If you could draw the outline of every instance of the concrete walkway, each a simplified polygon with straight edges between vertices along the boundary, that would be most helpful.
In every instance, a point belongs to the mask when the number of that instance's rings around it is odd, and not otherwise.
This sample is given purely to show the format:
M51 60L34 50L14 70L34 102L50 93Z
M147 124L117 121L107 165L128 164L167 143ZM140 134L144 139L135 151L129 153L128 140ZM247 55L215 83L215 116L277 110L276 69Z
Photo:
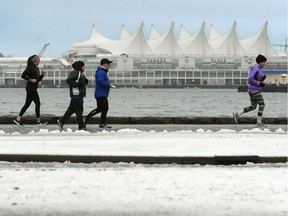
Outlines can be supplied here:
M52 162L91 163L108 162L117 163L121 162L128 163L157 164L179 164L222 165L254 163L287 163L287 125L268 125L268 129L263 130L257 129L256 136L253 131L255 125L240 124L236 125L177 125L173 124L165 125L112 125L112 129L104 130L108 133L100 133L104 131L98 128L98 125L92 124L88 125L89 131L80 134L71 132L77 130L77 125L65 125L65 129L69 128L70 132L59 133L57 125L50 124L41 127L34 125L28 125L21 127L14 125L0 125L0 161L19 162ZM279 149L278 152L271 152L268 154L261 149L264 148L275 149ZM266 138L259 148L258 142L254 145L253 140ZM248 136L245 144L241 144L241 139L245 139ZM173 149L175 145L179 148L173 154ZM212 143L204 143L208 140L212 140ZM172 149L171 152L165 153L168 149ZM250 131L247 135L242 131ZM128 132L121 133L123 130ZM221 133L223 130L228 132ZM194 153L198 151L203 153ZM205 135L205 131L209 133ZM165 131L170 133L165 134Z

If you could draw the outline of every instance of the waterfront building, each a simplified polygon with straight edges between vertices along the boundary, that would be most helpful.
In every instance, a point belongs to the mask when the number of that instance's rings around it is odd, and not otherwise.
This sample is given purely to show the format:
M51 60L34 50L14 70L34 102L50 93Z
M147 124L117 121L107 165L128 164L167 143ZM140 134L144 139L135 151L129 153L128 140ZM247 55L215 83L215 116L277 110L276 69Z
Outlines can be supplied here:
M66 52L62 58L42 58L41 66L47 71L47 77L41 82L43 86L54 86L61 87L66 85L65 81L68 73L72 70L70 65L73 60L78 59L84 61L86 66L86 76L91 81L88 85L94 85L95 70L102 58L108 58L113 61L109 71L109 75L111 82L118 86L178 87L201 86L225 86L229 87L233 86L246 85L248 72L251 65L255 64L255 57L259 54L265 55L268 59L267 65L265 69L267 76L266 83L277 84L287 84L287 52L281 55L274 50L267 31L268 23L266 22L261 29L248 38L239 40L237 33L237 26L235 22L228 31L221 35L212 24L210 28L208 37L205 32L205 26L204 22L194 34L190 34L182 24L177 38L174 29L174 24L172 23L165 33L161 35L152 24L150 34L148 38L144 33L144 24L142 23L136 31L132 34L128 32L124 25L121 26L119 39L115 41L104 36L97 30L95 25L93 25L90 37L87 41L72 44L72 49ZM27 59L11 58L0 58L0 85L18 86L25 83L21 78L21 73L25 69Z

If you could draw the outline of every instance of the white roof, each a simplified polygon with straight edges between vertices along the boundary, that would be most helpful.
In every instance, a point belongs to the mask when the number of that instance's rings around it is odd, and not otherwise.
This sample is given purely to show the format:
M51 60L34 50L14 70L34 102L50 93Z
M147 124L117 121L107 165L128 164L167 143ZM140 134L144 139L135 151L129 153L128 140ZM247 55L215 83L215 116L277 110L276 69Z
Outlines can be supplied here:
M216 39L212 40L209 40L209 42L211 46L214 51L215 55L235 56L244 55L245 53L238 39L238 37L236 31L236 21L229 30L224 34Z
M266 21L262 28L260 30L250 37L246 39L242 40L240 40L240 42L245 50L246 54L251 55L256 55L261 54L272 55L276 53L269 39L268 34L267 28L268 26L268 22Z
M212 23L210 26L209 35L208 39L210 40L214 40L220 37L221 37L221 35L216 29Z
M149 39L152 40L157 38L160 37L160 34L156 29L152 23L150 30L150 35Z
M185 39L190 37L191 35L186 29L183 25L182 23L179 30L179 34L178 39L181 40Z
M206 56L210 56L214 54L212 48L211 48L206 36L205 31L205 23L202 24L202 25L196 33L189 37L185 39L181 40L178 41L180 46L184 52L185 55L195 55Z
M221 35L212 24L210 27L209 38L208 40L205 31L205 24L203 23L197 32L191 35L182 24L179 33L179 39L177 39L174 30L174 24L173 22L164 34L160 35L154 26L152 24L149 39L148 41L144 32L144 24L142 23L134 33L130 34L123 24L120 28L120 40L113 40L104 36L97 30L95 25L93 25L90 38L86 41L73 44L73 50L75 50L78 55L101 55L103 54L120 55L124 53L127 55L146 56L216 56L237 56L252 55L254 56L260 54L269 56L276 53L274 50L269 38L267 30L268 26L267 21L260 30L252 36L246 39L240 40L238 38L236 28L237 26L235 22L228 31Z
M120 30L120 37L119 38L120 40L123 39L130 37L131 35L127 30L125 26L124 25L123 23Z
M123 50L125 54L130 54L143 56L144 55L151 55L153 54L151 49L148 45L145 35L144 30L144 25L142 22L141 24L137 31L127 39L127 45L125 49Z
M153 52L154 55L159 55L174 56L183 55L183 51L180 47L177 41L174 31L174 23L172 23L169 28L164 34L157 38L152 40L148 40L148 44L151 48Z

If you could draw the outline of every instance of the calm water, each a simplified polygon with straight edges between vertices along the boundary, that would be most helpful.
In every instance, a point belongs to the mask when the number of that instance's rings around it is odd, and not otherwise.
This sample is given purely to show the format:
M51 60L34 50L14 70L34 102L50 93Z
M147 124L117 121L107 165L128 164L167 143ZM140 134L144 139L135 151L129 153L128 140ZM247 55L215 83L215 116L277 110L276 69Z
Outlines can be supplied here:
M197 88L177 89L148 89L126 88L111 89L109 100L109 108L108 116L126 116L141 117L145 116L174 117L179 116L183 117L204 116L231 116L232 111L237 111L250 104L249 95L246 93L238 93L236 89L201 89ZM68 89L55 88L53 89L40 87L38 91L41 99L41 114L50 114L58 116L63 115L67 108L70 100ZM10 114L17 115L24 104L26 93L24 88L0 88L1 93L0 102L1 106L0 115L6 115ZM263 93L266 104L264 112L264 117L287 117L287 93ZM84 103L84 114L86 114L96 107L96 103L94 97L94 89L89 87ZM32 104L25 114L34 114L34 104ZM256 116L256 111L253 111L245 116Z

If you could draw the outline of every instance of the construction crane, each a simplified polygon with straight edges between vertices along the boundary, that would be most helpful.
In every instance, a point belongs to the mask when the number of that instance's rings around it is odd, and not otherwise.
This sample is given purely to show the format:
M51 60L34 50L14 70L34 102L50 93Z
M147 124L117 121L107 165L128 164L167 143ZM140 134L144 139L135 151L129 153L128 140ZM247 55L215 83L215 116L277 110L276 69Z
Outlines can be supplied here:
M287 41L287 37L285 40L285 44L273 44L273 46L285 47L284 48L284 52L287 53L288 44Z
M38 55L40 58L42 56L46 49L49 44L50 43L46 43L41 50Z

